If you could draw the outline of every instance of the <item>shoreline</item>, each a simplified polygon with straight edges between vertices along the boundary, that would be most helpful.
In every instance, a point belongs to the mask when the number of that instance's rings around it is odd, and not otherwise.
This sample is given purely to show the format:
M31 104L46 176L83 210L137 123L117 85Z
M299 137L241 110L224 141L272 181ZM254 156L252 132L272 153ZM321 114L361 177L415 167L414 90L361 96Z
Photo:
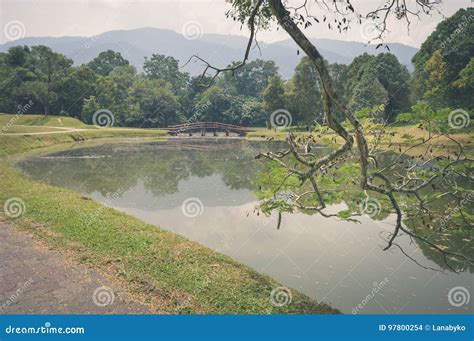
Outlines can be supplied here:
M0 145L7 145L7 154L0 158L0 170L4 175L0 181L1 198L3 202L10 197L19 197L25 202L26 212L24 216L14 220L5 220L17 228L28 232L49 247L63 251L76 261L103 272L116 279L131 293L142 298L143 302L152 305L160 304L160 309L170 313L263 314L292 314L296 313L315 314L331 314L340 312L323 303L319 303L292 289L292 302L284 306L276 306L270 301L272 290L282 286L274 280L231 258L185 238L143 222L133 217L89 199L73 191L48 185L30 179L12 165L20 160L35 155L47 154L57 150L112 143L135 143L167 140L166 136L152 132L146 132L140 137L135 130L130 137L104 137L94 129L85 142L77 142L72 134L41 135L22 137L23 141L18 141L18 137L0 137ZM95 218L97 224L87 224L87 218L99 212ZM25 139L35 143L25 145ZM122 130L121 135L127 134Z

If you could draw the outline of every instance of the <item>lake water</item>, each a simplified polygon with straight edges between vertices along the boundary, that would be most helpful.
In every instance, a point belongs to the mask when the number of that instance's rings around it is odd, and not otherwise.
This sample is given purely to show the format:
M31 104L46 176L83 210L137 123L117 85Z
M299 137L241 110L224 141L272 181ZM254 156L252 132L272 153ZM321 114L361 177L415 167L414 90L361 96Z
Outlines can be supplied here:
M472 301L457 308L449 303L448 294L452 288L460 286L472 293L473 273L467 272L460 274L436 272L424 269L412 262L397 249L381 251L386 244L380 237L380 232L392 230L391 218L381 222L362 217L362 225L300 213L283 215L281 228L277 231L275 218L255 214L254 209L257 204L255 178L264 166L262 162L253 160L258 151L282 147L278 143L250 142L238 139L173 139L167 142L105 145L96 147L82 147L21 161L18 166L33 178L58 186L67 187L136 217L142 220L186 237L232 257L274 278L284 285L298 290L316 299L327 303L345 313L464 313L472 311ZM438 264L414 243L403 237L399 241L407 253L424 265L439 268Z

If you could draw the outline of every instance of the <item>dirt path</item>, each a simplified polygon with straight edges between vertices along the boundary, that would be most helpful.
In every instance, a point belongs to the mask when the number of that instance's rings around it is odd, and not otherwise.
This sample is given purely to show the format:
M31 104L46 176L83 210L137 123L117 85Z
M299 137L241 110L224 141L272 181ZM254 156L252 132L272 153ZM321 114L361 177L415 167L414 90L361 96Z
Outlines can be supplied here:
M132 301L130 297L101 275L81 265L68 262L65 257L53 251L42 247L29 236L0 221L0 314L17 313L60 313L64 314L75 313L92 313L101 314L114 313L118 314L137 313L150 313L149 307Z

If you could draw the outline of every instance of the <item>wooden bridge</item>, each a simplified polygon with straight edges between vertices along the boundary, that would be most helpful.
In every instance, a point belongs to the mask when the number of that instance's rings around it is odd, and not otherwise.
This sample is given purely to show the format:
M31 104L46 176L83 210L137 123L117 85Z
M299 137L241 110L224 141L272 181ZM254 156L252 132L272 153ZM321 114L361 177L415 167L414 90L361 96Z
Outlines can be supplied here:
M240 126L230 124L226 124L217 122L198 122L196 123L189 123L178 125L173 125L166 128L171 135L176 135L180 133L187 133L191 134L196 132L200 132L201 136L205 136L206 132L212 132L215 136L219 132L224 132L227 136L231 133L236 133L241 136L248 132L253 130L251 129Z

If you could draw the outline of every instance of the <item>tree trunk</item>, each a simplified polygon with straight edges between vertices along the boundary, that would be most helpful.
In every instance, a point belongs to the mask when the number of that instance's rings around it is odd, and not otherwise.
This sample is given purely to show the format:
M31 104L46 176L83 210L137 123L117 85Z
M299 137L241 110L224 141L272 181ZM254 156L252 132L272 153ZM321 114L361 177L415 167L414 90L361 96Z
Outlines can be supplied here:
M300 48L304 51L315 67L320 77L324 92L328 96L322 96L329 102L325 105L331 107L333 102L337 106L354 127L354 133L360 154L361 176L361 186L365 189L372 186L368 185L367 173L368 161L368 149L366 140L363 133L363 128L359 121L354 114L348 107L339 97L334 88L333 82L322 56L317 49L302 32L298 26L294 22L280 0L269 0L273 14L281 26L290 36ZM334 124L330 127L350 144L350 137L348 132L339 124ZM328 122L337 122L333 111L326 113Z

